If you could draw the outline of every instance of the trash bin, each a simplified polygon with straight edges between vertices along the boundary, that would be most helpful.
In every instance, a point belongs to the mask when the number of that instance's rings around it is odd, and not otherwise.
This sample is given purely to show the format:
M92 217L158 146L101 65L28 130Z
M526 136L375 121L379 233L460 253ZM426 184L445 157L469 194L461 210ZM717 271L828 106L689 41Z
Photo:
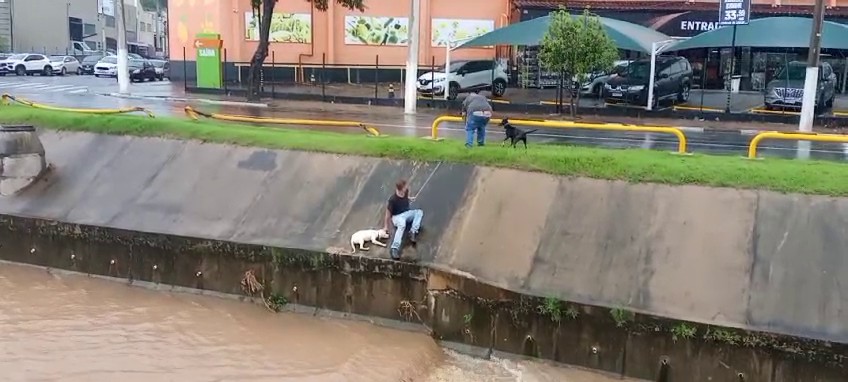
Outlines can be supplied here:
M740 75L735 75L731 76L731 93L739 93L740 89L741 80L742 76Z

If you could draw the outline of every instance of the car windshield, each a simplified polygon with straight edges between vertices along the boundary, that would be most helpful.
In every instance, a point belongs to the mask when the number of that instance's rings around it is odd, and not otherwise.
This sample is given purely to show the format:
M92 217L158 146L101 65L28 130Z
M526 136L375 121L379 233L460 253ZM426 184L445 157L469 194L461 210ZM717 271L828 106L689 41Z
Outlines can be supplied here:
M153 65L157 68L163 68L165 64L165 62L163 61L151 61Z
M101 60L104 57L100 56L88 56L83 59L82 63L87 64L94 64Z
M22 60L26 58L26 55L24 54L16 54L9 57L9 60Z
M627 68L623 75L625 77L633 79L648 79L650 72L650 62L636 62L627 66Z
M801 81L805 80L806 74L806 65L802 63L790 63L789 65L782 68L774 78L780 80L795 81Z
M129 60L128 65L129 67L134 69L138 69L143 67L143 62L138 60Z
M117 64L117 59L114 57L105 57L107 58L103 58L101 62L108 64Z
M65 57L66 56L51 56L50 59L51 62L60 62L64 61Z

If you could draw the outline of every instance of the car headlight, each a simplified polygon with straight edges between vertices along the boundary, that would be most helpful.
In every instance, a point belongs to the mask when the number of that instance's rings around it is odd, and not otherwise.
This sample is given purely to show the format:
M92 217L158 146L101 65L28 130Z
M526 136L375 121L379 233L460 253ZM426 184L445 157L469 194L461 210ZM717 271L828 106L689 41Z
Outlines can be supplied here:
M445 81L445 78L438 78L433 81L435 83L440 83Z
M646 87L643 85L633 85L635 86L630 86L629 89L631 91L641 91Z
M606 89L612 89L612 86L610 84L606 83L604 85L605 90Z
M132 73L135 74L140 74L141 70L139 69L135 69L137 70L133 70Z

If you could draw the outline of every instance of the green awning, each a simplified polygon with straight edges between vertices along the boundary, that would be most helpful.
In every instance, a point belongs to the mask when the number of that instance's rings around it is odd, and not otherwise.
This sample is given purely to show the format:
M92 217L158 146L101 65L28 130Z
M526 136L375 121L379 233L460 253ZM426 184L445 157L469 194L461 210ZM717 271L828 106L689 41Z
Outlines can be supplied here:
M514 24L498 29L475 38L461 45L457 49L472 47L504 45L517 46L538 46L549 27L551 15L546 16ZM623 21L600 17L601 22L610 37L619 49L650 53L652 43L669 40L668 36L649 28Z
M770 17L751 20L749 24L737 26L736 46L740 47L793 48L809 48L812 25L812 19L799 17ZM681 41L669 47L663 51L676 51L697 48L721 48L733 46L732 42L733 26L726 26L711 31L705 32L686 40ZM826 20L823 25L822 40L822 49L848 49L848 26Z

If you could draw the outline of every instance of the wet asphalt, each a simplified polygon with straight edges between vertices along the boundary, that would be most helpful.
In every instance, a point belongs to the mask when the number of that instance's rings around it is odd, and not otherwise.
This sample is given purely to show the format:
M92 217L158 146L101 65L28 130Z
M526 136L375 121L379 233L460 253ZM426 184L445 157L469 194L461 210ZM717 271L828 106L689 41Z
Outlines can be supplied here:
M422 108L415 116L405 115L400 108L276 100L272 106L266 107L245 104L235 100L205 95L185 94L181 83L159 82L136 83L131 85L129 98L116 97L117 83L115 79L71 75L46 77L34 76L22 77L10 76L0 77L0 93L6 93L38 102L59 106L87 108L112 108L136 106L144 107L161 116L182 116L184 107L188 104L202 111L220 113L283 118L357 120L378 128L382 133L397 136L426 136L430 134L432 120L440 114ZM663 134L630 132L614 132L580 129L541 129L532 135L530 143L565 144L610 148L639 148L674 151L678 145L675 137ZM706 130L699 128L685 128L690 152L726 155L745 156L753 135L734 130L724 131ZM810 146L810 158L848 162L848 144L812 142ZM799 147L806 144L787 141L763 141L759 151L762 157L795 158L799 157ZM455 123L445 123L440 127L439 136L458 139L464 136L463 125ZM504 138L495 126L489 129L490 141L498 142ZM320 128L320 129L360 134L362 130L347 128ZM320 127L303 127L313 129Z

